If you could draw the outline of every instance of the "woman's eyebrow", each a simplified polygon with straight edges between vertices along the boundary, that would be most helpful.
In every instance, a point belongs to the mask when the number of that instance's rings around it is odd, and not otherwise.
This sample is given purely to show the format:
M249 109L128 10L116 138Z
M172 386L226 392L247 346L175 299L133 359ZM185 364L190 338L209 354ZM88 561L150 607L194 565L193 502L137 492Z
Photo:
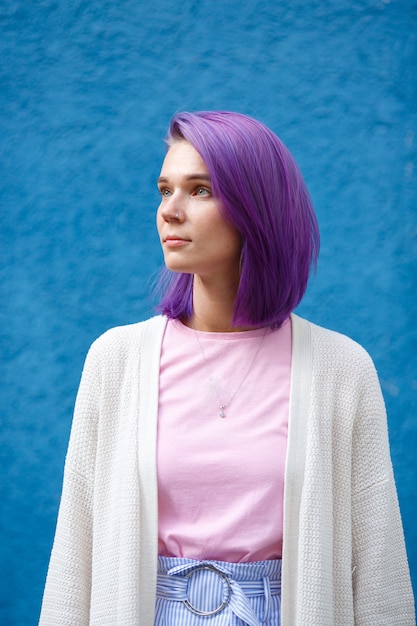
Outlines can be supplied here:
M184 177L186 181L201 180L211 182L210 177L206 174L201 174L195 173L197 174L191 174ZM161 176L157 179L158 184L159 183L164 183L168 182L169 179L165 177Z

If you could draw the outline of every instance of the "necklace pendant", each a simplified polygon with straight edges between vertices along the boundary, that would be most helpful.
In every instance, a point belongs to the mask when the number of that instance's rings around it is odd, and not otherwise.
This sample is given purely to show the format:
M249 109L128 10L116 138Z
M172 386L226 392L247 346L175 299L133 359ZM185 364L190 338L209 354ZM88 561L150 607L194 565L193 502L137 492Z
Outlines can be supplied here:
M226 416L225 411L228 405L226 404L221 404L219 408L219 415L222 419L223 418Z

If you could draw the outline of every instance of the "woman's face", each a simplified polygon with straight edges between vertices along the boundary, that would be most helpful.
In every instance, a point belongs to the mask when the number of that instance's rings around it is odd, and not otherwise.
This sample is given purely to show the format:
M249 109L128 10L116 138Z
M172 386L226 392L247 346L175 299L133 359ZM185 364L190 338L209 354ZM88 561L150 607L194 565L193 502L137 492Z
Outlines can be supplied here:
M216 278L237 281L239 274L239 266L241 247L240 235L235 227L225 221L221 214L219 200L213 197L210 178L206 165L199 154L190 143L184 140L173 144L168 151L163 163L158 183L161 199L157 214L157 225L166 265L172 271L196 274L204 278Z

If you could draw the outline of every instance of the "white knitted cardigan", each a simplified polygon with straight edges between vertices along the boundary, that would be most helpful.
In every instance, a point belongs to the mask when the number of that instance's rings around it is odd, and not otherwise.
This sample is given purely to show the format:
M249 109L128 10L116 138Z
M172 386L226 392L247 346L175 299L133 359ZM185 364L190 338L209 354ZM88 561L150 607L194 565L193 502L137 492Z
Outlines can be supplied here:
M414 626L414 605L389 452L385 410L375 370L367 353L349 338L321 328L292 315L293 347L289 429L285 483L282 600L282 626ZM156 438L160 349L166 321L162 316L141 323L113 329L98 339L89 351L80 385L66 463L62 498L40 620L40 626L153 626L158 536L157 511Z

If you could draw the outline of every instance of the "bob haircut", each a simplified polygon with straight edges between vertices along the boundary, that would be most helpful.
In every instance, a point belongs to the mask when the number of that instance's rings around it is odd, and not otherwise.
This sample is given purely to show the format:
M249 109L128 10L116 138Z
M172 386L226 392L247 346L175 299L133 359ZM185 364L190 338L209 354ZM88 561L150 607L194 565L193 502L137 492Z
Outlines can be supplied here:
M306 289L311 267L316 265L319 247L319 230L311 199L300 171L289 151L274 133L261 123L245 115L226 111L195 112L180 112L172 118L166 140L168 148L175 142L185 140L193 146L206 164L211 180L213 196L219 199L224 219L236 227L242 238L240 281L234 305L233 326L266 326L279 327L300 302ZM193 314L193 274L172 273L165 268L162 278L164 294L157 310L172 318L187 318Z

